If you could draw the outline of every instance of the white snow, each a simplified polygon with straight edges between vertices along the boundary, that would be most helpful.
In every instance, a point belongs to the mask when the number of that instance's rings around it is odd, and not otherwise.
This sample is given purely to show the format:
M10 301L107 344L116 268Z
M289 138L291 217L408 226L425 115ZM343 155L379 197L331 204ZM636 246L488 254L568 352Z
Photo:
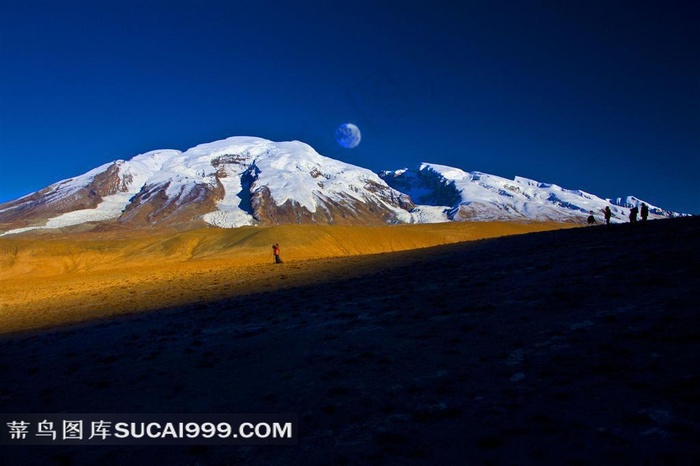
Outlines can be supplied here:
M50 219L42 226L27 227L10 230L0 235L1 236L19 233L38 229L57 228L65 227L90 222L104 221L118 218L126 207L133 194L127 192L104 197L101 203L95 208L78 210L65 213Z
M96 208L79 210L68 212L48 220L43 228L59 228L89 222L110 220L119 217L133 195L132 193L127 192L104 197L102 202Z
M204 221L214 226L226 228L248 225L253 225L255 221L254 217L239 206L243 199L239 196L243 188L241 180L241 176L249 167L233 164L226 164L221 167L226 176L219 178L219 181L224 189L224 196L221 200L217 202L217 210L207 213L202 217Z
M445 206L435 206L422 205L418 206L410 212L410 221L406 223L441 223L450 221L447 215L449 209Z
M45 227L39 227L33 226L35 227L26 227L10 230L4 233L0 233L0 236L10 235L13 234L17 234L25 232L39 229L43 229Z
M321 193L330 199L339 201L348 196L363 201L368 193L364 186L369 182L385 184L377 175L369 170L341 162L321 155L305 143L294 141L275 144L276 148L265 156L256 159L255 164L261 172L255 185L268 187L276 205L282 205L288 200L294 200L311 212L315 212L317 208L317 200L313 193Z

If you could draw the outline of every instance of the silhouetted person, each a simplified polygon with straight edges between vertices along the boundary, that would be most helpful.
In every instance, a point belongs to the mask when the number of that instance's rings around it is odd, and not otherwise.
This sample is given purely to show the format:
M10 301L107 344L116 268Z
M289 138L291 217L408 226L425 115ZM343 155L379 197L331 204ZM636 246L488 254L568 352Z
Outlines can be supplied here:
M610 225L612 214L611 210L609 206L606 206L605 210L604 211L604 216L606 223L606 225Z
M638 207L635 206L630 209L629 217L630 223L637 223Z
M643 222L646 222L649 214L649 210L647 205L644 203L642 203L641 208L641 218Z
M282 261L280 257L280 250L279 245L280 244L276 243L272 245L273 252L275 263L282 263Z
M596 221L594 215L593 216L593 211L590 211L590 214L587 219L587 222L589 226L595 224Z

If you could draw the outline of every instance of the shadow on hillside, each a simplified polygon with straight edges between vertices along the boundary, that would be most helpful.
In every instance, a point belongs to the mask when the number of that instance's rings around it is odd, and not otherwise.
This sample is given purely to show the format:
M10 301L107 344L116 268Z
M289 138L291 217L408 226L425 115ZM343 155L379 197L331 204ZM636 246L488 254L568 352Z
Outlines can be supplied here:
M266 413L295 412L299 417L299 445L291 447L7 447L7 457L28 464L106 464L123 462L182 464L543 464L689 464L700 459L696 446L700 381L694 361L698 358L698 316L691 292L700 286L700 254L697 245L700 221L692 218L638 224L548 232L447 246L383 257L390 265L360 277L195 305L40 334L7 336L0 339L0 408L1 412Z

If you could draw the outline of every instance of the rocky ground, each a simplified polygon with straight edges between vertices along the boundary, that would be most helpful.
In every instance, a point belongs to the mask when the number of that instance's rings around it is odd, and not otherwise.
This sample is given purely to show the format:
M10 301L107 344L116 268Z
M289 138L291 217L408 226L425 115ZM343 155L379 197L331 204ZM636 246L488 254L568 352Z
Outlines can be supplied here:
M300 440L296 446L56 447L2 446L2 457L9 464L399 464L698 464L700 431L699 318L692 292L700 287L699 218L687 218L628 225L602 226L521 235L390 254L265 265L270 291L233 297L47 331L0 336L0 412L169 413L297 413ZM320 277L317 270L333 270Z

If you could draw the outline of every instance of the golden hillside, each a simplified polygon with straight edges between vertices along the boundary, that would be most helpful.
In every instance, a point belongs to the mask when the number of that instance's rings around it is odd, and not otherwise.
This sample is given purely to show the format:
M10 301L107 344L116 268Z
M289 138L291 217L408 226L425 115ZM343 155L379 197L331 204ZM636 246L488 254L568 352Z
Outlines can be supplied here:
M271 227L245 227L234 229L205 229L183 232L146 233L142 232L35 236L0 238L0 333L45 327L119 314L165 308L290 286L359 274L375 266L373 260L342 260L337 258L403 251L458 242L571 227L561 223L528 223L494 222L490 223L454 223L386 226L352 226L287 225ZM280 244L285 264L273 266L270 245L276 241Z

